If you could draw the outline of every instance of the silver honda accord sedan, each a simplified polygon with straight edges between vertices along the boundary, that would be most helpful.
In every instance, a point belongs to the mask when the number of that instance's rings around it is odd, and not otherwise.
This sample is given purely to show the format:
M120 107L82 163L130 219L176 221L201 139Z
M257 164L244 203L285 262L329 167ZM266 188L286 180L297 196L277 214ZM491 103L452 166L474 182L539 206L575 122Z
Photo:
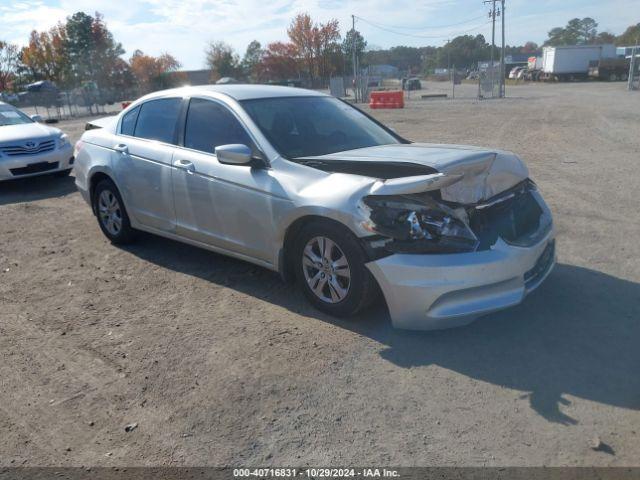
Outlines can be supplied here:
M76 147L75 184L91 206L105 235L115 244L131 242L137 231L149 232L242 259L278 272L287 280L296 281L314 307L333 315L350 317L365 308L382 292L395 327L427 330L463 325L486 313L518 304L545 279L555 265L554 232L551 214L522 161L510 152L465 146L411 143L350 104L321 93L296 88L250 85L185 87L159 92L140 98L116 117L92 121Z

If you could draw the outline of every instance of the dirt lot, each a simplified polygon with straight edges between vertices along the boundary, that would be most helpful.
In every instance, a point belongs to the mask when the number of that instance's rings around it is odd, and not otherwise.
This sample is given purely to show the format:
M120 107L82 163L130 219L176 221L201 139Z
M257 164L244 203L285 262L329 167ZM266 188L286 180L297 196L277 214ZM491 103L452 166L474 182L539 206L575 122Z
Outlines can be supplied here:
M520 153L554 212L558 230L559 265L546 283L519 307L483 318L469 327L434 333L394 332L382 304L351 323L319 314L276 275L248 264L148 235L133 247L117 248L108 243L74 187L73 179L40 178L0 185L0 465L404 465L640 465L640 189L640 94L627 92L623 83L514 86L505 101L411 100L405 110L372 112L410 140L495 146ZM82 122L59 124L75 139L81 132ZM474 96L474 86L461 86L458 95ZM590 448L595 435L605 444L598 452ZM136 422L138 427L127 434L124 426Z

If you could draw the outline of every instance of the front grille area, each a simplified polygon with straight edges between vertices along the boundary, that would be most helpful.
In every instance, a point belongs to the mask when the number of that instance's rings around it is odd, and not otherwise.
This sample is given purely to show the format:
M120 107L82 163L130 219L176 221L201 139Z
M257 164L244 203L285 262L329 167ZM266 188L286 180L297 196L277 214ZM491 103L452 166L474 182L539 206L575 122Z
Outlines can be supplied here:
M525 286L528 289L535 287L540 280L549 270L555 258L555 241L552 240L547 246L532 269L526 272L524 276Z
M59 162L50 162L52 163L44 162L37 162L29 165L25 167L15 168L10 169L12 175L16 176L25 175L43 172L54 170L58 168Z
M11 157L29 155L34 155L49 152L55 150L55 140L51 139L38 142L39 141L34 141L32 147L28 146L23 143L22 145L8 145L0 147L0 152L5 155Z
M535 188L534 184L527 180L509 190L498 195L483 205L473 208L469 214L470 226L480 241L479 249L487 249L496 243L498 238L502 238L505 242L516 245L527 246L540 240L540 236L548 231L547 225L550 229L550 218L545 218L542 208L534 194ZM548 225L542 223L548 221Z

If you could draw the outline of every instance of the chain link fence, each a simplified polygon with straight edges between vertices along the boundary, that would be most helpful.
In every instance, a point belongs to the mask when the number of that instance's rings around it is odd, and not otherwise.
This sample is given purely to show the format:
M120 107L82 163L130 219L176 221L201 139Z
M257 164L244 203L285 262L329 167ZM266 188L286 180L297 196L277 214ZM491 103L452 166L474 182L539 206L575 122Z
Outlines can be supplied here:
M500 67L496 66L492 67L488 65L486 67L479 70L478 81L478 98L483 99L499 98L500 94Z

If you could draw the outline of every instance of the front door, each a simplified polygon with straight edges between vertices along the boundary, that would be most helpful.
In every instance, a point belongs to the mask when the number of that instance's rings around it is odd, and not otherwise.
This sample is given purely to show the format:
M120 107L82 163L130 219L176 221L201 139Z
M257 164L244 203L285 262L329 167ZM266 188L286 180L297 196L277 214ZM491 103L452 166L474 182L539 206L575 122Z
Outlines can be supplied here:
M255 145L241 123L227 107L218 102L209 99L191 98L187 112L183 148L177 147L173 162L173 186L175 201L177 232L181 235L227 250L269 262L273 261L272 255L275 238L274 211L282 203L287 201L278 192L277 183L268 169L253 168L249 166L229 165L218 162L214 152L216 146L231 144L244 144L255 150Z

